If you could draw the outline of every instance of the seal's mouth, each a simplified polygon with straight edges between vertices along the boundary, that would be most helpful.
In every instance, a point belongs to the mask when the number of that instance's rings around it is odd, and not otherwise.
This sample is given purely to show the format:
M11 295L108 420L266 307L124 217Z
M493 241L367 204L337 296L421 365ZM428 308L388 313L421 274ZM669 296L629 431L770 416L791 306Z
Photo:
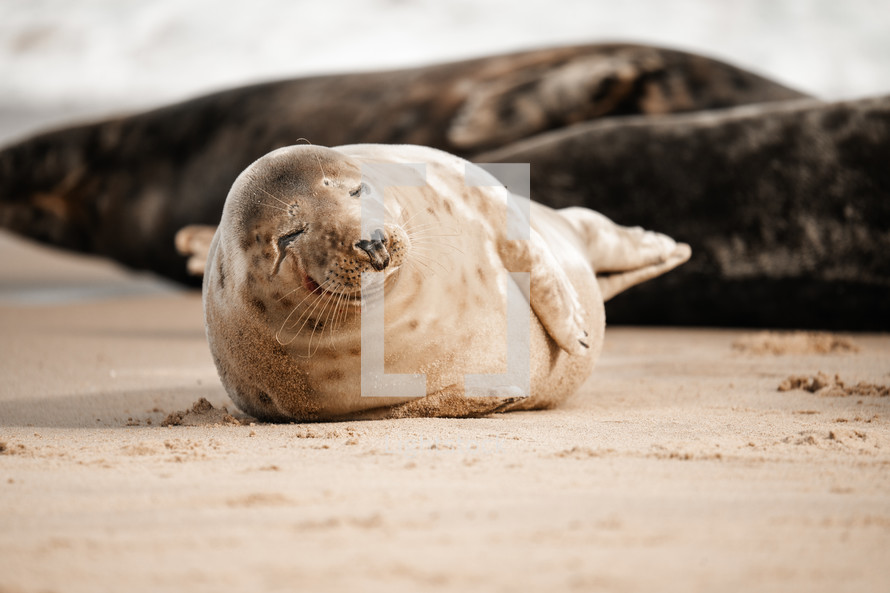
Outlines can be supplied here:
M305 290L309 292L315 292L321 290L320 285L311 278L305 271L302 275L302 284Z
M364 298L374 298L382 294L385 286L391 284L397 274L398 266L391 266L389 254L384 246L383 231L378 231L371 241L359 241L355 247L366 254L371 267L379 273L379 277L363 289L331 278L320 282L310 274L300 254L290 249L295 240L306 231L306 226L277 239L278 257L273 267L272 274L280 273L282 263L290 254L294 259L292 268L302 288L311 295L336 299L338 304L353 305L361 303Z
M340 299L341 302L347 304L360 302L361 298L361 291L349 292L344 292L335 290L331 290L323 287L301 268L300 273L302 286L308 293Z

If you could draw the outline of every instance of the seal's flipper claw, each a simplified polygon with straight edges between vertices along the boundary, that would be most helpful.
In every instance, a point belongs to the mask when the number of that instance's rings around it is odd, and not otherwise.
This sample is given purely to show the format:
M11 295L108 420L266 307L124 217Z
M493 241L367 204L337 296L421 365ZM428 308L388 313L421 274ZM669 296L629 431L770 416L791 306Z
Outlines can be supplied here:
M195 276L203 275L212 240L217 228L216 226L200 225L189 225L179 230L175 237L175 247L180 254L188 257L186 266L189 273Z

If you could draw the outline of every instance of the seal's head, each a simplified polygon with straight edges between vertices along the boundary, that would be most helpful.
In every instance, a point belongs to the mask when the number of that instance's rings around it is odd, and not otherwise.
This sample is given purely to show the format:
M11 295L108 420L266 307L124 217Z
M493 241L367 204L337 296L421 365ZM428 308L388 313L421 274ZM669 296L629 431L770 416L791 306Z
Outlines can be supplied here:
M373 191L363 178L360 164L330 148L310 146L291 146L268 154L249 167L236 181L227 200L221 225L227 243L236 243L242 254L231 259L238 272L248 272L245 293L259 299L281 293L335 295L345 304L357 301L361 293L361 276L363 272L377 272L383 277L391 276L399 267L405 255L407 237L398 225L365 223L362 233L362 203Z
M363 179L360 163L332 149L312 146L291 146L271 152L248 167L237 179L228 196L219 227L210 250L204 281L205 317L210 345L226 389L240 407L261 418L282 417L281 393L292 393L297 400L317 389L296 385L266 385L273 375L305 377L305 372L290 367L294 358L324 357L322 341L338 352L354 350L360 342L358 315L362 294L362 275L368 271L364 297L380 292L397 277L409 247L409 238L399 225L383 222L382 192ZM304 399L293 403L283 415L310 417L312 405ZM276 401L263 410L263 393L276 393ZM368 216L368 202L377 203L380 217Z

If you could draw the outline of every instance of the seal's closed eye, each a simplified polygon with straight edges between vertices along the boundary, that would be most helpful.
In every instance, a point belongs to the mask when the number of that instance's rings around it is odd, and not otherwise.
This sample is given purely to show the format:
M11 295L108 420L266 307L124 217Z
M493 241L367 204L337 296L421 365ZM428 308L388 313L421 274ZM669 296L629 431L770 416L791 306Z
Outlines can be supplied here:
M277 240L278 256L273 267L273 273L277 273L280 267L281 263L287 255L286 248L299 236L305 232L306 227L304 227L281 236Z
M283 252L286 247L290 245L294 240L306 230L304 227L293 232L283 235L277 240L279 252Z

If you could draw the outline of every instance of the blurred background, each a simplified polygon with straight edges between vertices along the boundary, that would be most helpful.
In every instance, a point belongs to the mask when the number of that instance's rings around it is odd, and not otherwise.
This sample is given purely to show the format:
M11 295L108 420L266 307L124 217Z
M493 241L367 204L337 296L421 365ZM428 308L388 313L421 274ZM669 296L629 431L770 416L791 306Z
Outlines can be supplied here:
M212 91L265 80L318 74L405 67L551 45L615 41L653 44L705 54L754 71L824 99L845 99L890 93L890 0L489 0L0 0L0 146L47 128L146 109ZM181 288L146 273L126 272L110 262L36 245L0 231L0 303L37 304L177 291Z
M890 0L644 0L620 2L609 0L340 0L328 2L317 0L0 0L0 143L49 125L142 109L226 87L282 77L409 66L549 45L606 41L635 41L703 53L770 76L788 85L831 100L890 93Z

